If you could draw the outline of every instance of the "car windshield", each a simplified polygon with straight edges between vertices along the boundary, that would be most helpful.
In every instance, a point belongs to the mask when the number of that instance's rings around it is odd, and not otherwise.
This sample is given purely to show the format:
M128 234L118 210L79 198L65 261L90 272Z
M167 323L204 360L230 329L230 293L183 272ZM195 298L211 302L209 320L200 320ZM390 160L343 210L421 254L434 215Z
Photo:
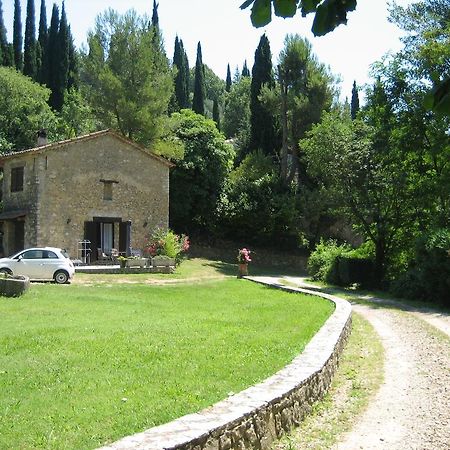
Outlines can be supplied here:
M67 249L62 249L61 252L64 257L68 259L70 259L70 257L67 251L65 250Z

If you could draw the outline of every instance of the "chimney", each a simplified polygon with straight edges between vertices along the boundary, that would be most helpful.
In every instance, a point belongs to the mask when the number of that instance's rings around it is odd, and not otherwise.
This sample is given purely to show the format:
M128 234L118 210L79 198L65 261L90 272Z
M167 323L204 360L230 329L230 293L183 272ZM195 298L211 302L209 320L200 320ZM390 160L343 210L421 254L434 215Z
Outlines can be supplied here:
M38 147L41 146L48 144L47 133L48 132L44 129L42 129L37 132L37 145Z

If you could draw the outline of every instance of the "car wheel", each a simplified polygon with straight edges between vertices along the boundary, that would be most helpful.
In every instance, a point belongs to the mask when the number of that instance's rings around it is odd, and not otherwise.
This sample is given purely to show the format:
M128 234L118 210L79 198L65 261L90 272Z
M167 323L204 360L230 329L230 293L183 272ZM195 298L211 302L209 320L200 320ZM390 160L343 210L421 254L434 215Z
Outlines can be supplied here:
M0 273L5 274L11 275L14 273L8 268L2 268L1 270L0 268Z
M69 277L66 271L57 271L54 275L54 281L58 284L64 284L68 282Z

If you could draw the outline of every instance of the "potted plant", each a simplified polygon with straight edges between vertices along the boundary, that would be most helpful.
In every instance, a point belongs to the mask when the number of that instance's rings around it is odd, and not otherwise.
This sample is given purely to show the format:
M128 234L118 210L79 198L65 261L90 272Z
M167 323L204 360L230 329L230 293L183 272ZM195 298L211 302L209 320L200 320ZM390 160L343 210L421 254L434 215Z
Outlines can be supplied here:
M127 263L128 258L123 256L118 256L117 258L117 262L118 260L121 268L125 268Z
M238 278L241 278L248 275L248 265L251 260L250 255L251 251L247 248L243 248L238 250L238 254L237 258L238 262Z

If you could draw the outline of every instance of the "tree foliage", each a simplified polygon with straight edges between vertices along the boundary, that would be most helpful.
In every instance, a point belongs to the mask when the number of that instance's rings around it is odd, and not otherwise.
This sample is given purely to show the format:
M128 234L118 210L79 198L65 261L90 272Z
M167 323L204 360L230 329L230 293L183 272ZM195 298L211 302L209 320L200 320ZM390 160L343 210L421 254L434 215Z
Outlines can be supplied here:
M22 32L21 9L20 0L14 0L14 12L13 35L14 63L17 70L22 72L23 66L23 56L22 47L23 43Z
M149 21L146 17L140 18L135 11L131 10L122 15L110 9L97 17L95 29L88 34L89 53L83 56L83 67L82 76L92 108L100 121L105 126L117 129L124 135L143 144L148 145L158 139L161 134L173 88L172 76L167 59L157 52L152 43L153 32L148 26Z
M250 107L251 114L250 121L250 136L249 149L254 150L261 149L266 155L274 155L279 146L279 140L277 136L276 127L273 115L270 110L263 105L260 98L262 87L273 88L275 85L272 63L272 57L269 40L264 33L261 37L255 53L255 61L252 69Z
M196 63L195 67L194 86L192 107L193 111L199 114L205 115L205 99L206 95L205 86L205 69L203 64L202 57L201 43L198 41L197 50Z
M37 80L36 53L36 40L35 19L35 15L34 0L28 0L27 3L26 24L25 28L24 51L24 62L23 71L24 75L30 76L32 79Z
M261 27L267 25L272 19L272 8L277 16L285 18L294 16L300 10L303 17L310 13L316 14L312 26L312 31L315 36L321 36L331 31L339 25L347 23L347 13L354 10L356 6L356 0L329 0L325 1L317 0L246 0L241 6L242 10L252 5L251 18L252 22L255 27Z
M176 167L171 171L170 184L170 217L171 227L184 232L189 232L213 228L217 217L216 212L219 199L226 179L232 166L234 151L232 147L225 143L224 137L217 129L213 121L189 110L183 110L179 113L173 113L172 120L178 123L175 128L177 137L184 143L185 149L184 159L178 162Z
M36 134L39 129L47 129L51 139L56 135L57 119L47 103L48 98L50 93L49 90L32 81L12 68L0 67L0 143L2 152L20 150L27 148L34 147L36 142Z
M333 79L326 66L319 62L312 51L312 47L309 41L297 35L288 35L285 40L285 45L279 56L279 64L277 70L277 79L279 86L273 93L278 94L277 104L283 136L280 158L281 162L281 177L287 184L299 177L302 182L306 182L306 174L302 159L300 141L315 123L319 122L323 112L331 108L334 93L333 86Z
M189 108L190 104L190 100L189 96L190 90L190 76L188 58L182 40L177 36L175 40L174 50L173 65L175 69L175 88L176 110Z

